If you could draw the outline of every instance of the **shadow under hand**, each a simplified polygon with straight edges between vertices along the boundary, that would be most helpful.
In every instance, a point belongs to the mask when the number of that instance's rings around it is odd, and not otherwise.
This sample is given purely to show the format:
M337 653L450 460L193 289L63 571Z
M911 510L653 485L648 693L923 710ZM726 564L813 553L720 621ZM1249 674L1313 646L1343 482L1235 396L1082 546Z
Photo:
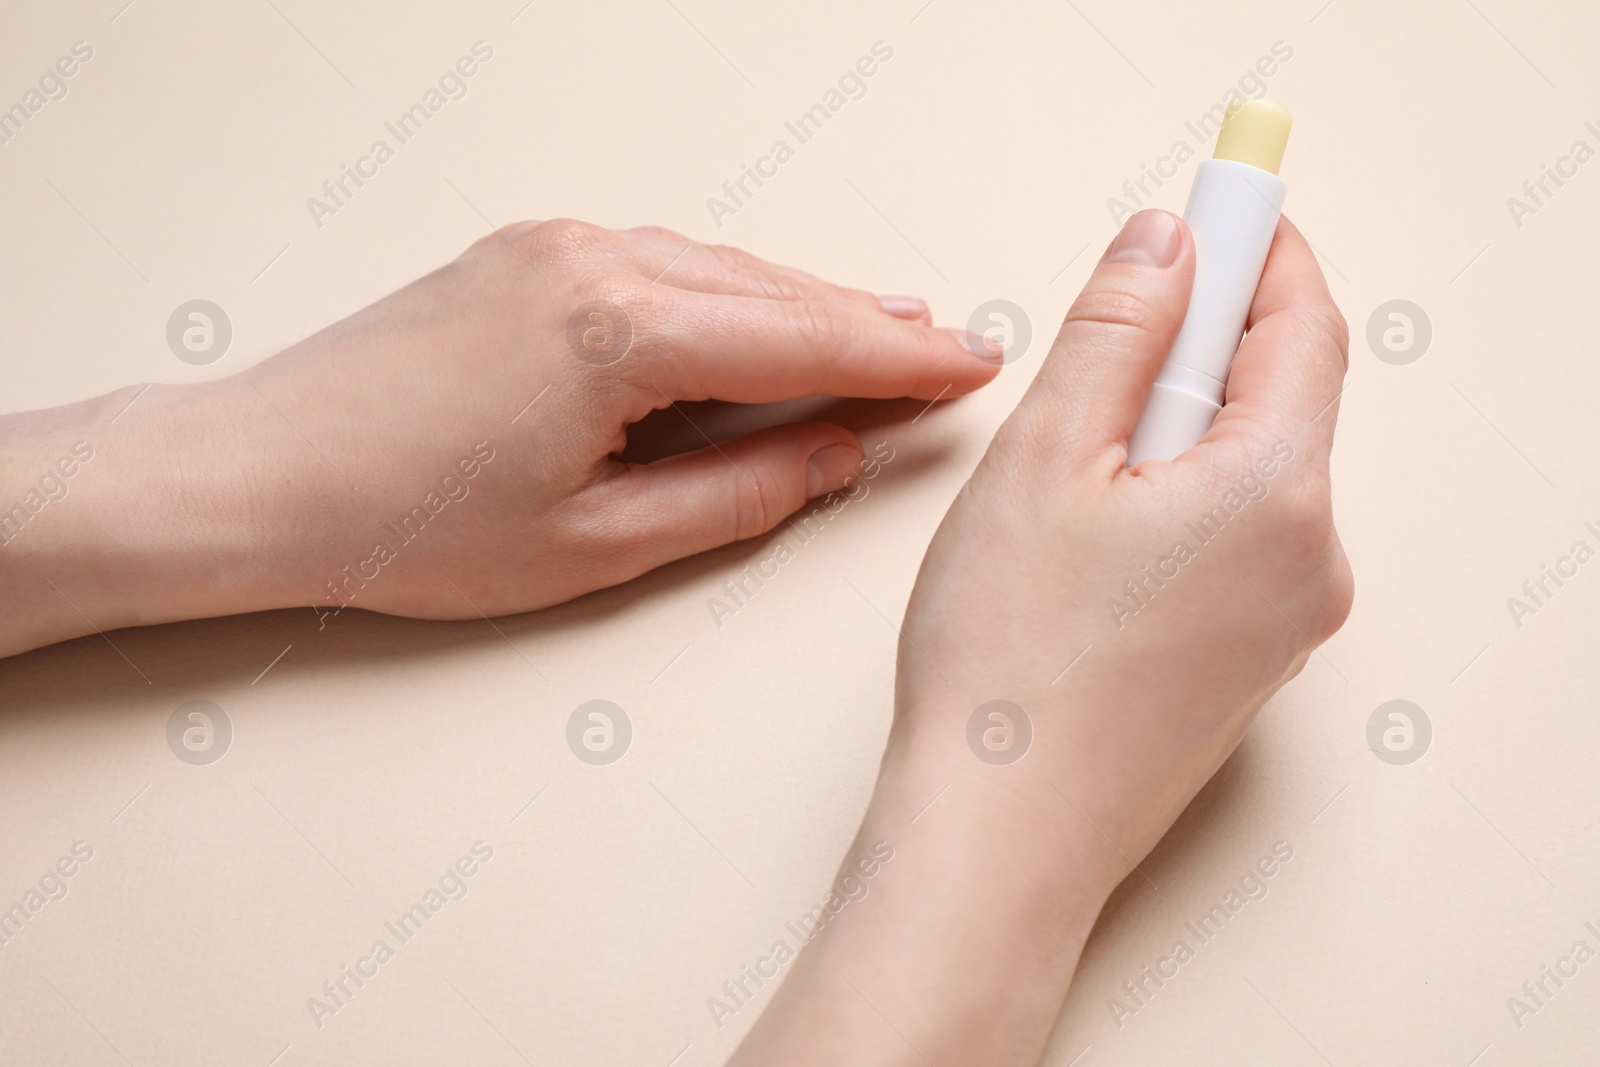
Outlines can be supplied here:
M647 463L676 454L696 450L759 430L787 423L817 421L836 423L852 430L868 445L885 434L890 427L904 426L930 405L924 400L867 400L826 397L810 397L769 404L747 405L713 400L676 402L669 407L656 410L629 428L627 445L621 457L626 462Z
M125 719L131 707L169 709L197 696L252 687L273 669L359 677L361 672L402 664L409 670L447 661L480 646L510 642L529 663L559 661L564 646L596 638L615 618L697 585L763 552L790 527L784 523L771 533L671 563L626 583L535 612L494 619L451 622L416 620L350 609L326 620L309 607L135 628L88 636L0 660L0 738L10 746L30 736L55 733L61 712L73 716L78 729L86 718ZM630 429L625 460L647 462L785 422L816 419L844 424L858 434L870 452L876 442L889 439L896 449L895 482L903 486L943 466L950 448L936 433L909 440L905 428L932 405L922 400L862 400L819 397L768 405L739 405L713 401L679 404L653 413ZM114 743L115 729L101 740Z

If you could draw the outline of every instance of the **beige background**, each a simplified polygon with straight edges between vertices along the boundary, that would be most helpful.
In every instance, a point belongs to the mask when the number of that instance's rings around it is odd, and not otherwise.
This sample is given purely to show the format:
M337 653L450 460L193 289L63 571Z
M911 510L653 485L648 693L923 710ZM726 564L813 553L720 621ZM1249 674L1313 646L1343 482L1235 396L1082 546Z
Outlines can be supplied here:
M537 616L443 626L347 613L320 631L310 610L115 633L0 663L0 907L11 905L79 839L95 856L0 954L0 1063L719 1064L757 1009L715 1028L704 1003L821 895L864 806L889 718L897 619L934 524L1041 360L1059 319L1113 228L1105 203L1280 40L1294 50L1269 83L1299 119L1286 166L1290 212L1315 243L1355 338L1335 464L1337 516L1360 587L1351 621L1267 709L1232 762L1116 899L1096 932L1047 1059L1051 1064L1550 1064L1594 1061L1600 1021L1600 962L1591 962L1517 1028L1505 1000L1600 922L1596 693L1600 564L1591 564L1517 630L1505 602L1600 518L1594 280L1600 162L1591 162L1518 228L1505 201L1600 123L1599 17L1589 5L1484 0L1183 3L825 2L776 8L711 0L480 0L446 4L101 1L8 6L0 33L0 105L9 105L80 38L95 56L0 154L5 408L44 407L137 381L189 382L236 371L451 257L494 223L567 214L617 226L656 222L879 291L923 293L950 324L997 296L1027 309L1034 345L989 390L957 405L854 405L854 426L898 452L871 490L719 629L705 601L765 545L736 546ZM348 206L316 228L304 203L479 38L494 59ZM305 1004L479 838L496 850L471 885L319 1030ZM894 59L720 231L704 203L880 39ZM1144 1009L1115 1026L1106 1002L1279 840L1295 857ZM196 296L220 303L236 331L226 358L203 369L177 361L163 339L171 310ZM633 720L632 750L607 768L580 764L563 740L570 711L593 697L617 701ZM1416 701L1434 724L1432 748L1414 765L1389 766L1367 749L1367 718L1392 697ZM225 708L236 735L219 763L190 767L166 746L167 718L192 698ZM1435 339L1420 362L1381 363L1363 340L1372 310L1399 297L1425 308ZM1180 210L1194 162L1156 200Z

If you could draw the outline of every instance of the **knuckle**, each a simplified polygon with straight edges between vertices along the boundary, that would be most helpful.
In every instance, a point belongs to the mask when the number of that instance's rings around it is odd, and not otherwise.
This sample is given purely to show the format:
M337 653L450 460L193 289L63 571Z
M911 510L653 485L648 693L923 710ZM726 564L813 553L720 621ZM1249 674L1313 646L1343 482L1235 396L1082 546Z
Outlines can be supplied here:
M768 264L757 256L738 247L719 244L711 244L704 247L715 257L728 266L747 271L764 271L768 269Z
M860 326L853 318L841 313L838 309L820 301L812 300L801 300L794 303L796 320L799 329L808 342L824 352L835 354L852 350L860 341Z
M574 356L596 367L611 368L611 374L626 376L636 367L660 354L659 319L654 313L655 293L644 279L625 271L602 268L586 272L580 283L571 289L558 313L563 317L566 342Z
M657 225L646 225L630 229L629 233L639 235L640 237L679 244L691 243L690 239L678 232L669 228Z
M1310 304L1302 309L1299 320L1310 341L1320 347L1331 346L1337 350L1342 366L1348 368L1349 330L1347 320L1338 307L1330 303L1324 304Z
M780 275L751 272L749 276L754 278L763 294L770 299L788 301L796 301L805 299L807 294L803 286L792 279Z
M753 285L765 298L780 300L798 300L804 297L804 289L795 280L774 269L758 257L739 248L723 245L707 245L707 249L720 264Z
M561 218L538 223L521 231L513 240L519 251L528 257L549 260L566 260L586 258L613 251L616 244L616 236L605 228L576 219Z
M1162 332L1167 317L1149 298L1135 290L1117 286L1096 286L1085 290L1073 304L1066 317L1067 324L1077 323L1147 334L1156 334Z
M1353 574L1349 564L1342 552L1338 552L1332 566L1332 572L1326 579L1317 605L1313 615L1311 638L1318 643L1325 641L1341 628L1351 612L1354 603L1355 585Z
M593 274L579 287L585 301L604 301L616 305L631 316L648 308L653 298L651 287L645 280L632 273L621 270L602 270Z
M747 276L754 281L762 295L769 299L785 301L796 301L805 299L806 293L803 287L792 279L779 275L765 273L747 272Z
M767 467L748 465L743 472L730 470L729 476L735 478L734 540L741 540L767 532L776 527L785 515L782 487L775 473Z

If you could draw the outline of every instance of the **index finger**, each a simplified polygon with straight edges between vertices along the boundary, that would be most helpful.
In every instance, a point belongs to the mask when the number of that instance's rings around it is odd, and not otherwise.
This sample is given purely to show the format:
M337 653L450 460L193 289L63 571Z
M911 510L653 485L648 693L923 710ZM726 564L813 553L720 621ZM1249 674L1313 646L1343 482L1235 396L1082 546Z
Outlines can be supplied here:
M1304 441L1323 457L1329 452L1348 359L1348 327L1330 293L1314 253L1298 229L1286 217L1280 219L1250 313L1247 332L1230 368L1225 405L1205 440L1259 435L1261 429L1286 440Z
M739 403L763 403L819 395L877 398L915 397L929 400L968 393L994 379L1003 355L964 330L946 330L902 319L850 302L822 299L780 300L659 288L651 306L634 325L634 347L641 354L635 372L675 399L716 399Z

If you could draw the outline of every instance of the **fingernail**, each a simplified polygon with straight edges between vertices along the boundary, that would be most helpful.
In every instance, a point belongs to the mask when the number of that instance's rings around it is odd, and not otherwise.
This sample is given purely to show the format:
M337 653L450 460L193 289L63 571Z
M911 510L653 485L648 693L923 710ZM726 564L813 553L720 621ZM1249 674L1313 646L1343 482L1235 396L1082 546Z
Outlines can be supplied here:
M1004 352L1002 346L995 340L963 329L946 327L946 332L953 336L958 342L972 354L987 363L1000 366L1004 361Z
M1107 249L1102 262L1136 263L1163 268L1171 266L1176 259L1182 244L1181 232L1177 217L1162 210L1144 210L1133 215Z
M812 454L808 460L806 476L806 496L808 500L842 488L850 477L856 473L862 454L856 446L849 444L833 444L825 447Z
M898 295L879 295L877 298L883 310L891 316L906 319L918 319L928 313L928 304L922 299L914 296Z

